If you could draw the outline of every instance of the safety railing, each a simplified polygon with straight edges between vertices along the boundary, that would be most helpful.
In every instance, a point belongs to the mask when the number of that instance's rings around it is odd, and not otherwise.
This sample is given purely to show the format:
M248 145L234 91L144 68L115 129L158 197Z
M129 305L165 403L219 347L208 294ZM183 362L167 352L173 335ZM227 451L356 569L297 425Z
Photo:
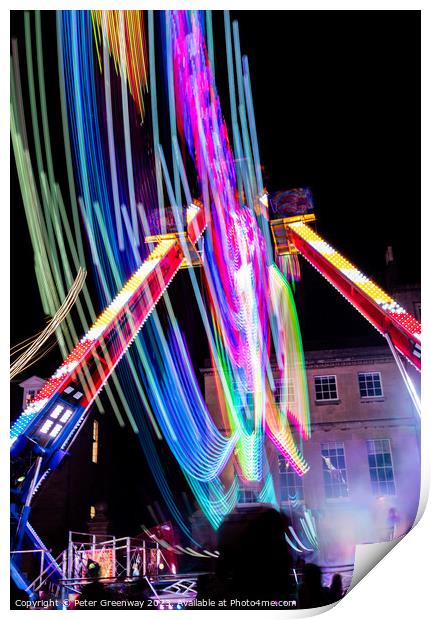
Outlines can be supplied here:
M85 580L87 573L87 566L90 561L98 562L100 569L100 578L104 580L109 579L133 579L157 576L162 567L167 566L163 550L157 542L153 543L130 537L117 538L113 536L106 536L77 532L70 532L68 548L64 553L64 571L65 579L69 582Z

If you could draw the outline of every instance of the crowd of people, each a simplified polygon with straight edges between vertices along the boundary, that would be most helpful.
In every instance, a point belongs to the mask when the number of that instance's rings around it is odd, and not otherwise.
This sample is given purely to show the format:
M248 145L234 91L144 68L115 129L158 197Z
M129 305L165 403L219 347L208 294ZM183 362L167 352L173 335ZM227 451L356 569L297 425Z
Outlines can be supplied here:
M294 564L286 538L287 525L285 516L273 508L262 506L251 509L245 513L241 510L228 516L220 527L218 534L218 548L220 553L214 574L200 576L197 585L197 598L203 600L212 600L224 608L229 608L229 601L248 601L248 606L259 607L267 607L270 602L291 602L290 608L313 608L331 604L341 599L344 593L341 574L334 574L329 587L323 586L321 568L314 563L305 563L301 558Z
M218 545L219 555L216 561L214 572L200 575L197 580L196 609L200 603L211 607L228 609L244 607L265 608L277 606L304 609L328 605L341 599L345 595L341 574L334 574L329 587L323 585L321 568L313 563L307 563L300 557L294 564L286 538L287 524L285 516L272 507L258 506L247 511L239 510L228 515L220 527L218 533ZM150 606L151 592L145 591L145 584L137 582L124 591L111 589L101 581L100 565L91 559L87 567L88 582L84 585L75 603L69 605L69 609L83 609L86 602L94 609L100 608L101 603L119 597L148 600Z
M336 602L341 599L344 595L342 580L342 576L337 573L333 574L331 583L329 587L324 586L322 582L322 572L320 567L312 563L306 563L302 573L296 573L299 575L298 594L298 606L301 608L310 608L324 606Z

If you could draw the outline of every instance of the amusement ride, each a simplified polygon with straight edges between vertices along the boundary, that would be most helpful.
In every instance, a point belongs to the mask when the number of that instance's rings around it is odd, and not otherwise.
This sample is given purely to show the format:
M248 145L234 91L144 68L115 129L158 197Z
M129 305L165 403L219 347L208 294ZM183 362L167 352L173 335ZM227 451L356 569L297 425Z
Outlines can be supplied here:
M299 278L298 254L304 257L386 338L419 414L420 405L403 360L421 371L421 323L315 232L311 192L304 188L269 194L263 184L247 56L241 56L238 24L224 14L231 126L223 118L215 77L211 11L58 11L56 17L59 87L69 197L65 201L56 178L49 129L40 13L35 14L36 55L33 59L30 15L25 15L27 75L35 156L30 153L17 45L12 45L11 135L20 186L35 257L35 268L44 311L54 318L80 270L92 270L103 311L98 315L85 281L75 301L78 320L72 321L69 314L53 326L64 361L11 425L12 486L12 576L18 585L32 594L19 565L18 553L25 549L45 549L50 579L63 580L64 572L31 525L31 505L36 492L69 453L93 406L103 408L99 393L104 389L113 412L124 426L124 414L141 441L154 476L176 523L193 544L193 538L175 502L154 443L163 438L175 457L203 514L215 530L237 504L242 482L259 483L258 502L278 505L263 443L270 441L300 477L310 469L300 447L311 435L304 357L291 282ZM181 268L188 272L208 342L225 430L220 430L207 409L169 293L169 284ZM290 531L289 543L295 548L314 543L312 519L305 518L302 531ZM274 359L281 390L292 384L296 395L294 407L285 398L275 399L276 383L270 359ZM227 487L223 474L228 462L234 462L235 475ZM168 149L163 144L160 110L170 138ZM161 298L166 311L162 321L158 309ZM215 554L201 549L201 557Z

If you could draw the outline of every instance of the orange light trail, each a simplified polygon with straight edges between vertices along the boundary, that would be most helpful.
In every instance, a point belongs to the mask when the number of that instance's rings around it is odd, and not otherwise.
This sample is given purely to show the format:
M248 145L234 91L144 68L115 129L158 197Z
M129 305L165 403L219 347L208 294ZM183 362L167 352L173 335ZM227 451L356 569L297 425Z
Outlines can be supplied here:
M100 47L104 35L107 39L109 52L113 59L116 72L124 71L128 82L131 95L140 113L142 120L144 116L144 93L148 91L147 76L147 54L143 11L131 10L122 11L114 10L105 11L92 10L92 17L94 36L100 69L102 70ZM104 24L106 22L106 33Z

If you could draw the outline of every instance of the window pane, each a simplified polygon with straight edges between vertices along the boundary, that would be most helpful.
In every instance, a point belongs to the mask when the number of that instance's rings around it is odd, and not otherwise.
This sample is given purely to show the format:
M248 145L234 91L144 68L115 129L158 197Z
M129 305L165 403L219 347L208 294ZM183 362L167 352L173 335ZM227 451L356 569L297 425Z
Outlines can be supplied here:
M377 471L377 476L379 481L385 481L386 479L385 472L384 468L378 468Z
M328 376L318 376L314 377L315 395L316 400L326 400L337 399L336 379L335 375L330 375Z
M363 398L371 397L382 396L383 393L380 373L358 373L358 379L360 395Z
M394 476L391 451L390 445L390 441L386 439L367 440L368 459L371 485L373 493L377 496L394 495L395 491Z
M392 466L392 463L391 454L387 452L383 454L384 460L384 464L387 466Z
M348 491L346 465L345 459L344 446L343 442L328 442L321 445L322 464L325 493L327 498L347 497L349 493Z
M388 488L386 482L380 482L380 494L383 495L388 495Z
M279 472L280 494L282 501L291 501L303 499L304 496L303 491L303 481L302 477L297 475L295 471L292 470L288 463L282 455L279 455L278 460Z

